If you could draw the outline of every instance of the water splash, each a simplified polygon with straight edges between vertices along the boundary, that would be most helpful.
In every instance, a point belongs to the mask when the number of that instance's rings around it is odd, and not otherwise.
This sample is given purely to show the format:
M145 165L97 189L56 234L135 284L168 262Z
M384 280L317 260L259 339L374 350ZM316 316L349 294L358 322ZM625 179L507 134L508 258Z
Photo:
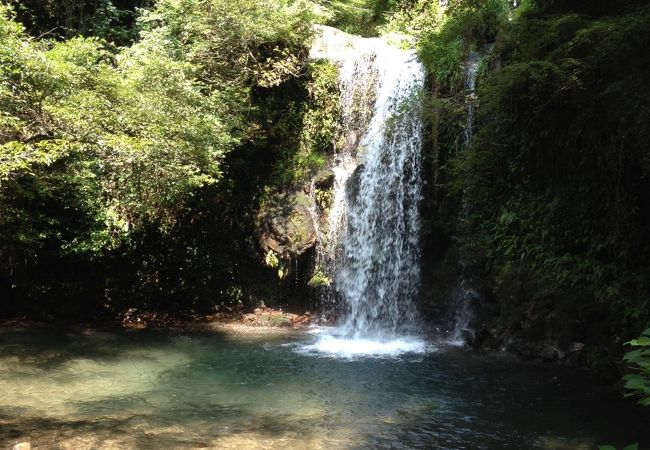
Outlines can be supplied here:
M334 280L330 294L343 302L344 313L336 337L326 336L314 347L328 353L378 354L411 351L422 346L421 340L416 346L404 345L404 335L417 334L419 327L414 301L418 294L420 281L419 257L420 231L419 203L422 197L421 160L422 139L421 100L426 73L413 52L393 47L381 39L356 37L322 26L322 36L312 50L312 56L325 57L339 64L342 120L342 134L333 169L335 175L332 205L329 212L327 235L319 249L317 265L327 270Z
M298 353L310 355L349 359L355 359L365 357L396 358L406 353L413 354L421 354L435 351L435 347L420 339L409 337L397 337L390 340L382 341L371 339L341 337L330 333L323 333L314 343L298 346Z

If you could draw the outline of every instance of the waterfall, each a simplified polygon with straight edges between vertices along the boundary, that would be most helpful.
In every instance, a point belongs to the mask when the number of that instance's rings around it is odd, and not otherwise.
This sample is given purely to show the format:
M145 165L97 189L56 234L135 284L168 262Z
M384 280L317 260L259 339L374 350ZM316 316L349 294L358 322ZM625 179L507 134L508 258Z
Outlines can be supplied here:
M472 302L480 296L474 287L471 270L464 254L461 252L459 263L459 273L454 294L455 311L454 326L449 339L450 344L461 345L465 343L465 335L471 334L470 324L472 317ZM476 102L476 80L481 59L477 53L472 52L467 60L465 69L466 115L466 122L464 132L464 145L465 149L469 148L473 140L474 126L474 114ZM461 209L459 217L458 230L459 234L465 234L469 215L469 206L464 191L461 203Z
M478 54L472 52L466 63L465 76L465 85L467 109L466 124L464 131L464 144L467 149L471 144L473 139L474 127L474 117L476 98L476 80L481 59Z
M332 205L329 212L327 236L322 239L318 251L318 266L326 269L333 280L332 294L343 303L343 312L337 332L340 337L350 340L362 340L397 344L400 349L400 336L414 334L419 330L415 304L420 282L420 226L419 205L422 187L422 137L421 100L425 79L425 71L414 52L391 46L382 39L354 37L328 27L320 27L321 39L312 47L311 57L324 57L339 64L342 119L342 134L332 169L335 175Z
M419 243L420 221L418 208L421 195L421 168L422 126L419 107L424 80L424 70L413 54L378 42L365 51L373 55L374 70L369 71L371 78L376 72L376 99L369 126L357 149L358 156L362 163L345 187L348 200L347 226L342 237L343 258L335 274L335 286L349 308L343 327L346 333L355 337L394 334L403 331L417 322L413 304L419 285ZM374 80L362 77L350 81L362 85ZM365 62L369 59L365 52L360 59Z

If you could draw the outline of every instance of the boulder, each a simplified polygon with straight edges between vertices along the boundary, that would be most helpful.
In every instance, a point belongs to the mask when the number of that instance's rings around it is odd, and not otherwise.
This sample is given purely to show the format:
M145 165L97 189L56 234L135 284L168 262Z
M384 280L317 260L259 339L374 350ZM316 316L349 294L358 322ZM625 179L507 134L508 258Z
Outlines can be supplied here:
M316 232L310 206L310 199L302 191L290 193L279 194L272 198L263 206L258 215L258 238L261 246L265 253L272 251L281 258L286 260L293 259L303 254L316 244Z

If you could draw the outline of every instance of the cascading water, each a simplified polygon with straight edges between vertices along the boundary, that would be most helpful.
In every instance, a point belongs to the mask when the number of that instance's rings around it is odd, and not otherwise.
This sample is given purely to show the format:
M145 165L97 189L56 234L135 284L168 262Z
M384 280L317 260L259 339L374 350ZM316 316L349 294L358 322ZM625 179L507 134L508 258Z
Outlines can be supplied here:
M362 163L347 184L348 209L347 214L347 228L343 236L343 257L335 276L336 287L350 307L343 328L347 334L356 337L383 337L405 331L417 322L413 302L419 288L419 236L420 228L418 208L421 194L421 169L422 127L419 108L419 98L424 82L424 70L412 53L384 45L381 49L373 48L378 75L375 108L369 127L360 144Z
M417 333L418 323L414 302L420 283L419 254L422 132L421 99L426 73L412 51L404 51L377 38L367 39L354 37L330 28L321 27L322 37L311 56L324 57L339 63L342 118L342 144L337 153L333 169L335 176L332 205L329 214L327 236L322 239L317 264L326 269L333 279L333 293L344 303L344 313L339 328L319 341L318 349L332 352L381 354L424 349L423 343L403 337Z
M472 302L479 296L474 286L471 270L465 256L461 254L459 262L459 273L456 290L454 295L455 309L454 327L448 341L453 345L464 345L466 334L471 334L470 324L472 317ZM472 144L474 129L474 115L476 99L476 80L481 59L477 53L471 53L466 63L465 76L465 83L467 111L464 135L464 147L467 148ZM469 206L465 195L463 195L458 227L459 234L464 234L467 224L469 212Z

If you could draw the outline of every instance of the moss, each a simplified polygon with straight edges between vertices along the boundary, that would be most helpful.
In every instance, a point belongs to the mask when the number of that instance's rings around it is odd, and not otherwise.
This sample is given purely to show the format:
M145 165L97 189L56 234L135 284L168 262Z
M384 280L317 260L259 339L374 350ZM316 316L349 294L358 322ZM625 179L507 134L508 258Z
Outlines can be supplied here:
M313 288L324 286L330 286L332 281L331 282L331 278L326 275L321 269L317 267L308 283L309 286Z
M277 254L272 250L268 250L265 257L265 264L269 267L274 268L278 268L280 265L280 259L279 259Z
M325 211L331 207L333 202L333 191L330 189L316 189L315 195L317 204L321 211Z
M302 79L300 86L294 87L292 95L299 91L304 95L296 98L290 103L283 94L276 99L267 99L267 110L278 109L277 116L269 117L268 121L275 122L274 131L275 139L282 144L277 150L277 157L269 182L270 187L295 187L306 182L309 178L325 167L334 149L334 142L339 130L340 118L338 79L338 69L332 64L326 61L309 62L307 75Z

